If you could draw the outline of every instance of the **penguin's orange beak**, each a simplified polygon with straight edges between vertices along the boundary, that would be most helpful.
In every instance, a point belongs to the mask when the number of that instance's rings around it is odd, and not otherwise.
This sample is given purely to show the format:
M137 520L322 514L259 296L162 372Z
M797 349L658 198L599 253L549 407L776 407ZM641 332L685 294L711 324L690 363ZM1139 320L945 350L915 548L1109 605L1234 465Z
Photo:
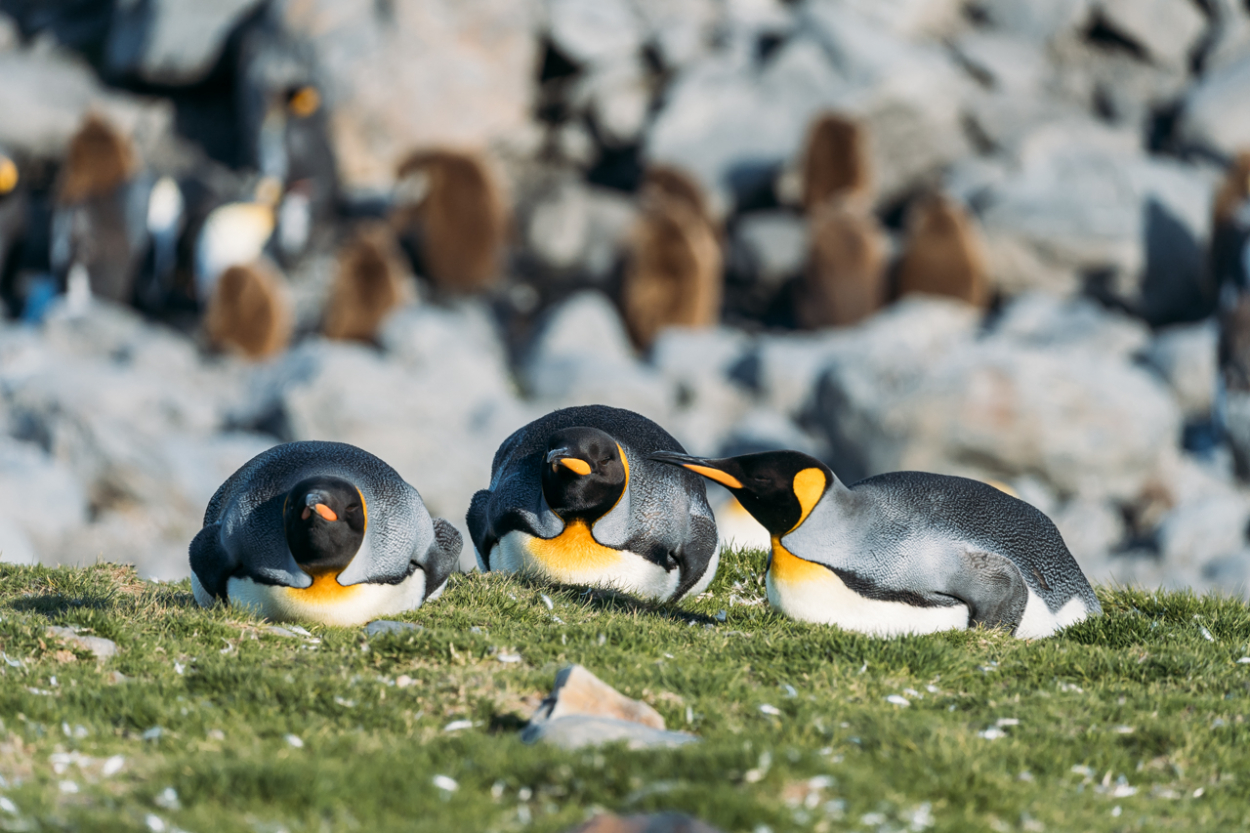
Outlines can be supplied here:
M589 463L576 457L566 456L570 453L568 448L560 448L548 452L547 460L553 467L553 472L557 466L563 466L576 474L583 476L589 475L592 469Z
M707 460L673 452L656 452L649 455L650 460L683 467L695 473L712 480L730 489L737 490L745 488L738 478L714 465L717 461Z
M337 514L325 504L318 503L311 509L306 507L301 514L301 518L306 520L311 516L311 512L314 511L322 518L327 521L333 522L338 520Z

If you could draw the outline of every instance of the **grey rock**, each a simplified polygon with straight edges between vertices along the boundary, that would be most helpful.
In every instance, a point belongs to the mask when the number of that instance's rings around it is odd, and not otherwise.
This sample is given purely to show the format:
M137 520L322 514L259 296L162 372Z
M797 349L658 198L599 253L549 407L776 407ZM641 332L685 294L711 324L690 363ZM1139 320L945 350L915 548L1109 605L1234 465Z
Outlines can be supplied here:
M1189 144L1231 157L1240 150L1250 145L1250 109L1243 106L1245 101L1250 100L1250 53L1208 74L1190 89L1185 98L1178 126L1178 135Z
M683 732L659 730L636 723L606 718L570 716L528 726L522 733L522 740L527 743L544 742L565 749L576 749L616 742L624 742L629 749L660 748L671 748L699 741L696 736Z
M599 139L608 147L619 147L636 143L645 126L652 100L653 92L648 73L637 57L598 66L580 79L572 96L573 102L593 118Z
M525 228L528 250L546 267L556 272L583 275L596 283L607 279L620 256L636 214L633 202L619 193L573 181L562 181L541 196L531 208Z
M1066 504L1052 517L1070 551L1080 565L1095 564L1107 559L1124 542L1126 531L1123 515L1116 506L1104 500L1079 497Z
M883 349L850 350L831 357L818 392L816 415L830 443L834 460L844 461L848 479L888 471L907 469L954 473L972 466L1002 479L1033 473L1062 495L1078 494L1125 501L1134 499L1158 470L1166 450L1174 447L1180 430L1180 413L1169 394L1149 373L1118 358L1072 349L1023 347L997 340L958 345L942 353L926 373L916 373L913 356L889 359Z
M1202 576L1213 590L1223 595L1228 595L1250 600L1250 548L1244 548L1238 552L1228 555L1216 557L1203 566Z
M88 522L88 500L84 489L67 465L50 457L34 444L18 442L8 437L0 438L0 514L21 530L34 552L49 551L69 532ZM12 543L5 550L7 560L17 559L21 539L10 538Z
M1109 27L1141 46L1152 59L1162 64L1185 68L1190 55L1207 26L1207 21L1197 5L1187 0L1095 0L1094 7Z
M961 35L953 44L953 48L961 60L977 75L989 83L993 89L1003 92L1019 92L1039 93L1052 71L1047 58L1040 45L1027 39L991 30L972 30Z
M269 625L264 628L264 631L269 634L285 638L299 638L300 635L286 628L275 625Z
M811 403L819 378L831 360L837 358L851 364L868 357L879 357L891 376L879 383L893 383L902 375L912 384L946 352L972 338L979 318L977 311L965 304L945 299L917 296L902 300L857 327L832 330L823 333L760 337L748 368L753 368L752 374L761 398L780 413L795 417L800 416ZM864 379L871 389L880 382Z
M723 22L724 7L713 0L637 0L632 4L643 23L648 41L654 44L661 60L666 68L675 69L701 58L711 49L718 30Z
M1088 299L1062 299L1044 293L1030 293L1018 297L1009 304L995 323L991 337L1034 348L1064 348L1077 349L1101 356L1131 359L1145 349L1150 340L1150 331L1140 320L1107 309Z
M1247 523L1250 519L1250 502L1244 495L1229 493L1224 495L1186 502L1169 512L1160 525L1157 534L1159 549L1164 560L1169 566L1188 567L1200 567L1218 557L1239 553L1246 545Z
M318 79L324 86L327 106L334 114L330 130L341 182L349 193L374 194L390 190L396 163L415 147L434 145L481 145L525 130L530 122L533 71L538 57L535 30L539 12L538 3L495 0L471 3L448 2L375 4L374 0L318 0L307 2L286 1L278 4L275 13L288 35L307 44Z
M578 63L608 63L632 56L640 51L645 33L643 22L632 5L624 0L547 0L546 7L548 32L553 41L562 52Z
M1088 16L1092 0L1054 0L1044 3L1028 3L1017 0L983 0L978 5L994 29L1041 43L1047 42L1059 35L1069 33L1084 22Z
M106 57L110 70L135 76L150 83L177 86L194 84L204 79L219 59L227 37L235 26L260 4L260 0L198 0L194 3L159 0L151 3L124 6L116 12L109 34Z
M674 409L665 426L691 454L712 455L718 451L731 428L751 406L752 398L748 391L730 379L730 373L749 348L750 340L741 332L725 328L669 328L661 332L652 348L650 359L652 365L676 392Z
M1203 65L1206 72L1216 71L1250 54L1250 10L1238 0L1216 0L1211 5L1213 10L1212 37L1203 55Z
M576 294L550 312L535 338L522 369L528 391L547 408L596 403L632 409L662 423L673 409L674 391L659 374L636 360L617 311L602 294L588 291Z
M0 122L0 144L35 159L59 161L88 111L98 112L134 140L142 155L148 153L171 132L174 107L168 102L109 91L102 87L89 65L69 53L31 48L0 51L0 77L6 80L0 87L0 111L6 114Z
M368 623L364 629L368 637L391 634L400 634L422 630L421 626L413 623L389 620L375 620Z
M739 218L735 231L736 238L756 279L766 285L776 287L802 272L808 256L808 228L802 218L792 212L777 210L748 213Z
M841 5L853 10L878 27L889 29L896 35L909 39L920 40L948 37L965 27L966 21L963 11L964 4L958 0L822 0L829 5Z
M28 565L33 565L41 563L39 555L29 538L20 526L8 517L0 517L0 562L9 564Z
M1169 385L1187 420L1206 419L1211 413L1214 401L1217 375L1217 353L1218 329L1214 321L1205 321L1195 324L1173 326L1158 332L1145 353L1145 358Z
M118 647L115 642L106 638L78 633L73 627L47 627L47 635L91 652L98 661L104 661L118 654Z
M647 704L625 697L579 664L563 668L557 675L552 692L539 707L522 734L522 740L528 743L542 741L570 749L624 740L631 749L655 746L674 746L696 741L696 737L687 733L666 731L663 718Z

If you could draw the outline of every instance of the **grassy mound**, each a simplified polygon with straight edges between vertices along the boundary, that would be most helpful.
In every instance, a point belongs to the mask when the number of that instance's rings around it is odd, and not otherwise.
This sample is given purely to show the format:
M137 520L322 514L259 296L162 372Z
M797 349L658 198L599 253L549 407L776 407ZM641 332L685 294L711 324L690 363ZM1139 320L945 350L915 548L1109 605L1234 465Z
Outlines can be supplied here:
M1101 588L1105 614L1047 640L1025 642L984 630L882 641L786 620L761 601L762 553L728 553L710 593L679 606L652 606L492 575L454 576L443 598L406 617L422 629L367 639L362 629L312 627L310 636L275 634L265 622L231 611L196 608L188 586L142 583L129 569L106 564L84 569L0 567L0 829L336 831L564 830L600 807L618 812L682 809L730 831L1227 830L1240 828L1250 803L1250 662L1250 606L1225 598ZM618 746L575 752L522 745L517 732L563 665L578 661L621 691L652 704L673 728L696 732L704 742L672 751L630 751ZM72 625L115 641L121 652L104 663L47 635L49 625Z

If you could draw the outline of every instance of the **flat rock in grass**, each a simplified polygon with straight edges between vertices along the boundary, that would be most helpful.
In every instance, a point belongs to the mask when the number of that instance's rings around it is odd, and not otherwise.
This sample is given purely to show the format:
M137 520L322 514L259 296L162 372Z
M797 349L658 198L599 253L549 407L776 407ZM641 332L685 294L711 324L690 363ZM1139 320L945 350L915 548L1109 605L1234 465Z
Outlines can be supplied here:
M118 648L115 642L106 638L95 636L80 634L70 627L53 626L46 630L47 635L91 652L100 661L107 660L118 653Z
M567 833L721 833L718 829L692 817L679 813L666 812L653 814L640 814L623 817L608 813L598 815L578 827L572 829Z
M631 748L681 745L698 739L686 733L666 731L664 719L649 705L626 697L602 681L580 664L563 668L558 674L552 692L541 704L522 734L522 739L529 743L543 741L568 749L625 740Z
M422 630L421 626L412 623L392 620L376 620L368 623L365 627L366 636L373 637L388 634L400 634Z
M688 733L655 729L645 725L617 719L582 716L569 716L536 724L532 723L522 732L522 740L528 743L544 742L566 749L576 749L608 743L624 741L630 749L678 746L698 741L697 737Z

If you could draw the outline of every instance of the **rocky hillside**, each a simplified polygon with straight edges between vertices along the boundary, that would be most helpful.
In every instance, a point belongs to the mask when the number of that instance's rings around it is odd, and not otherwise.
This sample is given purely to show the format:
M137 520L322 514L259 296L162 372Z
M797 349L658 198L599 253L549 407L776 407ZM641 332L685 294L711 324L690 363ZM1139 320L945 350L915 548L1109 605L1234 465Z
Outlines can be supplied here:
M11 319L0 325L0 543L5 561L132 561L146 577L180 578L207 499L226 476L255 453L283 439L341 439L377 452L418 488L433 511L461 525L471 494L486 484L494 448L519 425L557 406L596 401L635 409L661 422L694 453L711 455L790 446L822 456L844 480L915 467L996 481L1050 514L1092 579L1236 590L1250 580L1250 492L1237 479L1218 430L1215 303L1208 266L1215 195L1230 160L1250 140L1250 9L1238 0L803 0L543 0L405 3L352 0L92 3L0 1L0 150L18 161L25 230L9 238L0 201L0 260ZM863 218L879 229L881 264L904 261L922 199L938 191L967 213L987 288L985 304L909 295L853 326L813 328L802 307L822 238L804 195L809 126L828 112L850 121L863 141ZM430 219L402 262L409 299L363 343L322 337L323 312L341 267L339 248L365 219L396 218L404 160L426 148L469 149L497 178L508 225L497 276L470 293L440 282ZM187 207L176 245L176 283L162 303L132 306L62 297L40 312L31 298L46 273L59 292L70 283L53 247L76 135L90 114L106 119L132 147L136 181L175 180ZM251 196L268 161L273 96L315 116L317 145L333 152L296 182L300 134L285 133L284 188L314 204L303 244L266 249L291 296L291 345L258 363L211 347L194 293L197 242L212 208ZM667 165L696 183L707 230L714 319L642 339L627 296L650 204L640 191L646 172ZM749 542L757 533L725 509L721 528Z

